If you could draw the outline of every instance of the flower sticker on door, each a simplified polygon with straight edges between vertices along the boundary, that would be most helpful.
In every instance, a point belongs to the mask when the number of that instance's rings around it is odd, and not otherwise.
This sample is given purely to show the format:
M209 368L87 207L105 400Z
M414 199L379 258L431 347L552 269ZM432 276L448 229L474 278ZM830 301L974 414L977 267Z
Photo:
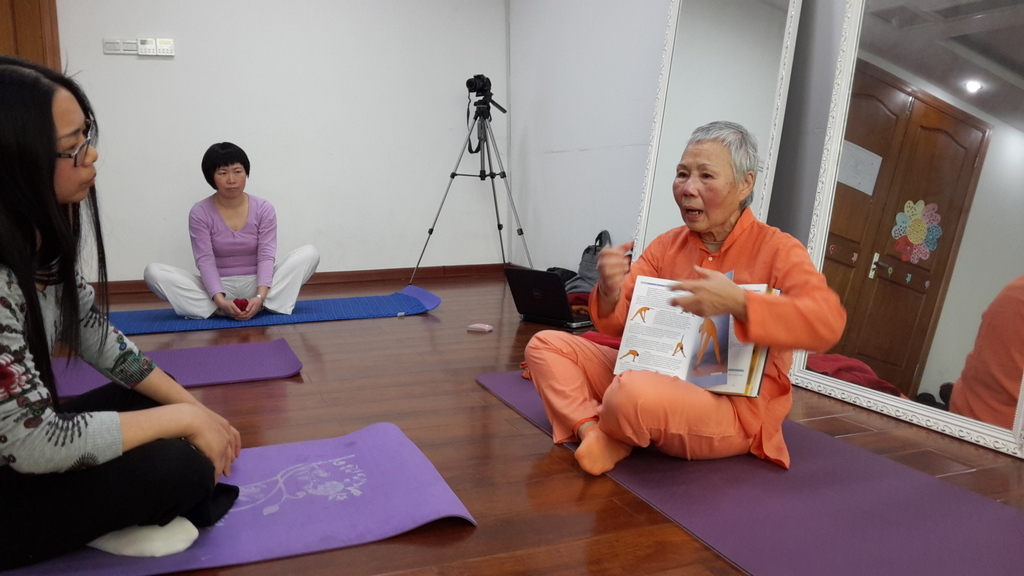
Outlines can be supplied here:
M909 261L915 264L922 260L927 260L932 252L937 249L937 242L943 231L939 225L941 218L938 212L938 205L934 203L925 205L922 199L917 202L907 201L903 212L897 214L891 234L896 241L894 246L896 250L900 252L902 261Z

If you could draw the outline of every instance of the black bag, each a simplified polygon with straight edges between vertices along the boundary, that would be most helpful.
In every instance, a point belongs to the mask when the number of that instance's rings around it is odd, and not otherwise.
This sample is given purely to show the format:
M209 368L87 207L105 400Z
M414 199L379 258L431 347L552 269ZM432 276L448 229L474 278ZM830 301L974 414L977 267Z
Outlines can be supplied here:
M593 289L593 285L588 283L587 281L580 277L576 271L558 267L552 267L547 269L548 272L553 272L557 274L564 285L566 294L571 294L581 292L588 293Z
M546 271L556 273L559 277L563 284L567 284L571 282L578 277L577 272L568 269L557 267L550 267Z
M605 247L611 245L611 240L610 233L606 230L602 230L595 239L594 243L586 248L583 253L581 259L578 273L581 278L588 284L591 290L595 286L599 279L599 275L597 269L598 253Z

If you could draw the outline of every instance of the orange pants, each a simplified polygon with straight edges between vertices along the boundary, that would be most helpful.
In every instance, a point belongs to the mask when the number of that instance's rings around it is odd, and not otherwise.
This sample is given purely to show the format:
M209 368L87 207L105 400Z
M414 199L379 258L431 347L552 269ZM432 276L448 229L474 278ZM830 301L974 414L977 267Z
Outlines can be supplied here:
M526 347L526 362L553 428L553 440L558 443L576 440L576 427L583 421L597 417L601 430L612 438L630 445L645 447L653 444L665 454L690 459L712 459L748 453L752 440L740 423L729 397L712 393L681 379L643 370L627 371L617 376L612 374L618 351L565 332L548 330L536 334Z

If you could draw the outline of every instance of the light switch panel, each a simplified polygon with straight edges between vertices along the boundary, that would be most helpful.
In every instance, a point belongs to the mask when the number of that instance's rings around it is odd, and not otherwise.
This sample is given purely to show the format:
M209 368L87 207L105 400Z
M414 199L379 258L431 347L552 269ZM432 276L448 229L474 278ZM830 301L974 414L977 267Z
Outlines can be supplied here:
M157 55L157 50L155 38L138 38L138 55Z
M161 56L174 56L174 40L170 38L156 38L156 55Z
M102 42L104 54L122 54L122 44L121 40L115 39L108 39L104 38Z

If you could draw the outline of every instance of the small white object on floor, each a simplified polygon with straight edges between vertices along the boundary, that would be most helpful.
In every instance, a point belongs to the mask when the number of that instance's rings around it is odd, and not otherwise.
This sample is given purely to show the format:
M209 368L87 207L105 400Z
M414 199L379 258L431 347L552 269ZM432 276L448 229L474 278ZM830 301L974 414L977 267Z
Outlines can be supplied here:
M486 324L480 323L476 323L468 326L468 331L489 332L493 330L493 326Z
M90 542L88 546L115 555L138 557L160 557L181 552L189 548L199 535L198 529L188 520L182 517L177 517L165 526L150 525L129 527L109 533Z

